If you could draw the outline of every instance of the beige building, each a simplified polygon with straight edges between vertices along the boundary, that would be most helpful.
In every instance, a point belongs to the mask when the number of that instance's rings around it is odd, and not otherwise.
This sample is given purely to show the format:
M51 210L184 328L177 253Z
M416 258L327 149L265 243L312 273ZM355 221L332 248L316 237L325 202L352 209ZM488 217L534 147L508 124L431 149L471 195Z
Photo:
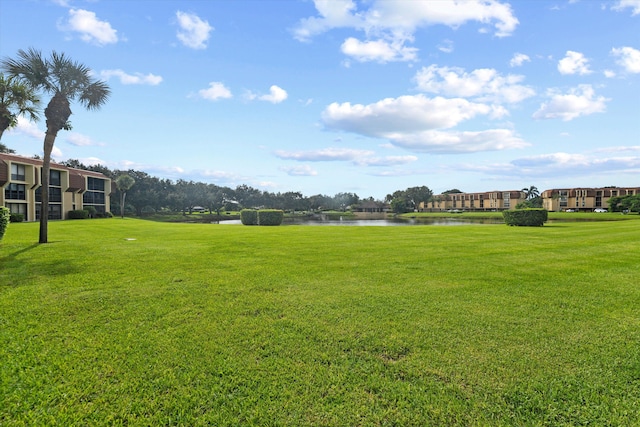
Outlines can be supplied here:
M478 211L492 211L513 210L520 203L526 199L526 194L521 191L497 191L474 193L456 193L435 195L429 202L420 203L419 207L419 211L424 212L439 212L453 210Z
M608 209L608 200L613 197L640 194L640 187L604 187L602 188L570 188L545 190L541 195L543 202L543 208L549 211L564 211L568 210L585 211L592 211L596 209Z
M107 177L100 173L76 169L52 163L50 169L49 208L48 219L66 219L69 211L82 209L93 206L99 214L109 213L110 199L112 192L112 181ZM42 160L7 154L0 153L0 205L9 208L10 212L22 214L27 222L39 220L40 216L41 178Z

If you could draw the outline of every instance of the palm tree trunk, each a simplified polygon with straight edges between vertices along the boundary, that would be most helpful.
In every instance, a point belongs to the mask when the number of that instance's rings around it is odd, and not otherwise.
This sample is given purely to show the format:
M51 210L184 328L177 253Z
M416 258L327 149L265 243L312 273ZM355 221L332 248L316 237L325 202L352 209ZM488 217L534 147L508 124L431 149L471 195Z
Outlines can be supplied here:
M124 217L124 213L125 207L124 207L126 195L126 192L123 192L122 194L120 210L121 210L121 219L125 218Z
M57 131L51 132L48 130L45 136L44 145L44 153L42 171L41 201L40 218L39 243L48 243L48 224L49 202L49 192L50 170L51 155L57 133Z

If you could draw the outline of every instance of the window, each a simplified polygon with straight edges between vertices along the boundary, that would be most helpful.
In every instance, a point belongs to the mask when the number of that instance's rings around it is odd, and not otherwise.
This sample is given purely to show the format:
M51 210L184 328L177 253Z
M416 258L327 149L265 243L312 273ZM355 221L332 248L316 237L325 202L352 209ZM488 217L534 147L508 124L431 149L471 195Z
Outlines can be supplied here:
M5 199L18 200L26 200L26 186L23 184L10 183L5 190Z
M567 207L568 205L568 191L560 191L559 194L559 203L560 207Z
M88 180L87 184L88 190L104 191L104 189L105 183L103 179L101 179L89 177Z
M83 204L88 205L93 205L97 204L104 205L105 203L105 196L103 192L92 191L88 191L83 194Z
M48 219L52 220L61 219L62 219L62 208L60 204L52 204L54 205L49 205L49 210ZM41 204L37 204L36 207L36 220L40 219Z
M25 165L15 164L11 164L11 180L18 181L26 181Z
M53 186L61 186L61 175L60 171L54 170L50 170L50 185Z
M12 214L22 214L25 221L26 219L27 221L27 204L25 203L9 203L8 202L7 207Z
M49 202L57 203L61 203L62 201L62 193L61 188L57 187L49 187ZM36 202L41 202L42 187L39 187L35 192Z

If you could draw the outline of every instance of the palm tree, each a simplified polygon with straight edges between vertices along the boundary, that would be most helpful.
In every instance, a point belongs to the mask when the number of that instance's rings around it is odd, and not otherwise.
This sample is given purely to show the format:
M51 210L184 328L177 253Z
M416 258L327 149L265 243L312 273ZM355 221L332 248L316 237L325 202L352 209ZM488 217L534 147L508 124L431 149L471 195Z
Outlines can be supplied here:
M126 192L134 185L135 181L130 175L126 174L122 174L117 177L115 181L117 188L120 193L120 206L121 218L124 218L125 202L126 196Z
M31 48L27 51L19 50L17 55L18 59L5 58L0 62L0 66L7 72L9 76L17 78L34 91L40 91L53 95L44 112L46 119L46 131L44 141L44 155L43 159L39 243L48 243L49 180L51 153L59 130L71 130L69 119L71 115L70 102L76 100L88 110L99 109L106 101L111 91L105 82L93 79L89 68L82 64L73 61L63 53L52 52L50 58L44 59L40 51Z
M525 199L527 200L535 198L540 196L539 190L535 186L531 186L528 188L523 188L521 191L526 194L525 195Z
M5 130L15 127L19 116L23 115L27 116L30 120L35 121L39 120L38 109L40 101L35 92L24 84L11 77L7 78L0 72L0 140ZM4 152L12 151L7 148L2 144Z

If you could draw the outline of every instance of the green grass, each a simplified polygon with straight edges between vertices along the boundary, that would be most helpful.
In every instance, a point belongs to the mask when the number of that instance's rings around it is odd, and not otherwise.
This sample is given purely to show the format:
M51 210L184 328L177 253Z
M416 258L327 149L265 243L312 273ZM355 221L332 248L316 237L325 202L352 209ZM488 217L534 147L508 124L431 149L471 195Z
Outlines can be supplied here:
M62 425L369 426L548 426L605 425L628 426L640 425L640 221L554 223L532 228L494 225L383 227L252 227L210 224L176 224L117 219L50 222L49 244L37 245L37 223L11 223L0 245L0 426Z

